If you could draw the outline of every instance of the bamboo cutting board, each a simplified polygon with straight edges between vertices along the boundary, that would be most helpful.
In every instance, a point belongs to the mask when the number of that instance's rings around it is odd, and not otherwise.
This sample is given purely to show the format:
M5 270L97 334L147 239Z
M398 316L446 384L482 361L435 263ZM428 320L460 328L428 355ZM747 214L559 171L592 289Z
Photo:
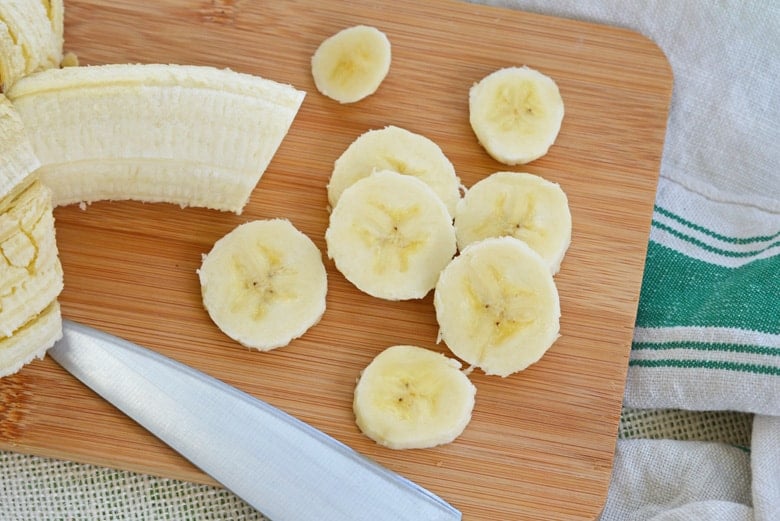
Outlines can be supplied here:
M671 90L671 71L656 45L631 31L446 0L366 2L300 0L280 2L162 0L157 2L66 0L66 49L77 53L83 65L114 62L172 62L222 66L292 84L309 93L294 124L242 215L157 204L99 202L83 210L75 206L56 209L57 235L66 280L61 299L64 315L136 341L224 380L287 411L435 492L461 510L466 521L594 519L603 507L609 480ZM270 353L249 352L221 334L201 307L196 269L215 241L240 223L257 218L287 217L323 250L328 213L325 187L334 160L361 132L391 124L424 134L443 147L466 187L496 170L529 171L560 183L569 196L574 225L572 244L556 280L562 300L562 337L537 365L505 379L472 373L478 392L473 421L453 444L426 450L394 451L375 445L356 430L351 410L352 389L360 370L381 350L392 344L415 344L446 352L439 344L431 296L416 302L384 302L359 293L326 261L329 278L328 310L320 323L289 346ZM0 381L0 446L4 448L207 483L209 479L46 359ZM557 80L567 109L560 136L548 155L524 167L508 168L490 159L477 143L467 122L467 93L471 84L499 67L526 64ZM371 24L386 32L393 45L392 71L375 95L354 105L340 105L316 93L309 71L310 56L324 38L348 25Z

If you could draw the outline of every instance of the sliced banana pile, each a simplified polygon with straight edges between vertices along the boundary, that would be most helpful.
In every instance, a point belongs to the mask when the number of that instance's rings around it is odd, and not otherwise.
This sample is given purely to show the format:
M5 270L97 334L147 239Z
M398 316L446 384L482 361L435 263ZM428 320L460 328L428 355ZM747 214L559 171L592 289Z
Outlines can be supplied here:
M558 136L564 113L564 106L557 84L549 76L528 67L508 67L493 72L472 86L469 93L469 121L478 140L492 158L509 165L525 164L545 155Z
M324 95L341 103L354 103L374 93L388 74L391 62L391 45L386 35L375 27L360 25L344 29L324 40L312 56L311 69L316 88Z
M452 353L471 366L460 372L460 362L420 347L396 346L380 353L361 374L354 393L354 411L359 429L377 443L395 449L429 447L454 440L467 426L476 390L466 374L475 368L504 378L537 362L560 336L560 303L554 279L571 241L571 218L567 196L558 184L529 173L497 172L465 189L441 148L428 138L392 125L360 135L336 160L327 188L331 214L326 236L328 255L342 274L359 289L378 298L394 300L423 297L434 287L434 306L440 330L438 342L443 340ZM495 159L510 164L526 163L545 154L558 135L564 108L555 82L535 70L518 67L499 70L479 82L470 91L470 122L480 142ZM459 390L439 393L444 378L432 363L460 376L450 382ZM437 407L450 407L448 420L443 422ZM455 249L448 242L452 229L457 240ZM469 395L470 405L465 407L462 396ZM442 218L442 203L450 217Z
M216 242L211 250L204 258L198 272L204 305L211 319L225 334L247 347L265 351L284 346L302 335L322 317L326 307L327 278L320 251L312 241L285 219L254 220L239 226Z
M418 178L383 169L359 180L343 191L337 205L333 208L325 235L328 257L334 260L337 269L361 291L382 299L399 300L422 298L434 287L439 274L456 252L456 242L454 228L447 208L432 189Z
M23 121L35 151L42 164L38 175L52 189L55 206L102 200L133 199L149 202L167 202L185 206L197 206L240 213L289 129L305 95L291 86L230 70L201 66L148 64L112 64L47 70L20 78L7 93Z
M353 407L357 424L363 433L381 445L394 449L427 448L451 442L461 434L470 421L475 401L476 388L460 369L460 363L439 353L416 346L399 345L387 348L374 358L361 374L354 393Z

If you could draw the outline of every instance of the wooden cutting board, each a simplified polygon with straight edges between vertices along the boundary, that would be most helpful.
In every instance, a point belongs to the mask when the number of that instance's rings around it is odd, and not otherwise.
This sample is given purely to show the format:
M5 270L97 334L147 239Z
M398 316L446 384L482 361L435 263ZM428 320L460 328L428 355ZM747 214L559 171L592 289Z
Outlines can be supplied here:
M290 131L242 215L135 202L96 203L83 210L75 206L56 209L57 235L66 280L61 300L64 315L136 341L222 379L289 412L442 496L472 521L594 519L606 498L673 79L667 61L654 43L631 31L446 0L244 2L228 0L194 1L66 0L66 49L77 53L83 65L116 62L175 62L227 67L292 84L309 93ZM572 244L556 280L562 300L562 337L541 361L525 371L503 379L473 372L478 397L472 423L455 443L427 450L394 451L377 446L358 432L350 409L356 376L372 357L391 344L412 344L447 352L436 340L437 329L430 295L421 301L385 302L359 293L326 261L329 278L328 309L320 324L289 346L270 353L249 352L221 334L202 308L195 269L216 240L240 223L259 218L287 217L324 251L324 233L328 217L326 185L333 162L361 132L391 124L424 134L442 146L466 186L499 170L529 171L560 183L569 196L574 223ZM209 483L208 478L46 359L0 381L0 448ZM472 136L467 117L467 93L471 84L499 67L526 64L556 79L567 107L561 134L548 155L524 167L508 168L490 159ZM354 105L340 105L316 93L309 71L310 56L323 39L348 25L371 24L386 32L394 47L391 72L375 95Z

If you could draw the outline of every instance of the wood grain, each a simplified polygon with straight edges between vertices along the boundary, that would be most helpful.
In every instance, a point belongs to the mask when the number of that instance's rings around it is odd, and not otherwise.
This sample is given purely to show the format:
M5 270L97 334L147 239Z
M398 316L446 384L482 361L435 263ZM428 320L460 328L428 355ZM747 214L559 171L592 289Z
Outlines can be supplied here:
M435 492L461 510L468 521L593 519L605 503L671 92L671 71L655 44L631 31L446 0L382 2L314 1L259 2L162 0L157 2L66 0L66 50L76 52L83 64L122 62L172 62L222 66L292 84L308 93L298 117L242 215L135 202L96 203L83 210L75 206L56 209L57 233L66 286L61 298L64 315L141 343L222 379L289 412ZM249 352L220 334L202 308L195 270L213 242L243 221L286 216L323 250L328 213L325 186L334 160L361 132L391 124L424 134L442 146L467 187L496 170L529 171L560 183L569 196L574 224L572 245L556 279L562 299L562 337L542 360L524 372L503 379L472 373L478 392L473 421L454 444L427 450L392 451L375 445L357 431L351 412L352 389L360 371L377 352L392 344L409 343L440 350L431 297L411 302L384 302L359 293L327 262L329 281L328 308L322 322L288 347L269 353ZM4 448L207 483L209 479L46 359L0 381L0 446ZM467 92L472 83L501 66L527 64L557 80L567 109L560 137L548 155L522 168L507 168L489 158L475 141L467 120ZM342 106L317 94L309 73L309 58L321 40L343 27L362 22L385 31L394 46L391 72L376 94L354 105Z

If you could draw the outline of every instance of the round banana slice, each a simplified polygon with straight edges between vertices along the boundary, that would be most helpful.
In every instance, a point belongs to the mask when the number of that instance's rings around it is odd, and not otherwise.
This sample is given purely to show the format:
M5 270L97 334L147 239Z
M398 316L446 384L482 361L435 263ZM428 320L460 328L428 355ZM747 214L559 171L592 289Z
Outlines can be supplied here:
M335 162L328 186L328 196L331 207L335 207L343 190L358 180L366 177L376 170L390 170L400 173L417 177L431 187L442 200L450 213L454 215L455 207L460 199L461 183L452 164L437 144L425 136L394 126L389 126L382 129L367 131L355 140L350 145Z
M216 242L210 252L205 256L198 272L202 293L203 304L212 320L225 334L247 347L265 351L284 346L302 335L320 320L325 310L327 287L326 272L319 249L309 238L284 219L250 221L239 226Z
M490 375L506 376L522 370L539 360L559 336L560 307L558 293L551 274L545 261L525 243L512 237L489 238L470 245L443 270L435 289L434 302L441 338L458 358Z
M567 196L558 184L529 173L497 172L481 180L472 186L458 205L454 221L458 246L461 251L470 244L490 237L511 236L524 241L546 261L553 275L559 271L561 262L571 242L572 223Z
M361 291L376 297L391 300L404 300L424 297L434 286L440 272L456 253L456 243L454 229L447 209L431 188L417 178L388 171L377 171L370 176L359 180L343 192L338 205L333 209L325 236L329 258L333 259L338 270Z
M510 67L495 71L471 87L469 95L469 112L470 124L480 143L491 156L498 161L510 165L524 164L545 155L556 139L560 129L564 113L563 101L556 83L549 77L536 70L526 67Z
M344 29L324 40L312 56L311 65L312 75L317 89L326 96L342 103L351 103L356 102L374 93L388 73L391 61L391 46L387 36L381 31L371 26L359 25Z
M470 421L475 401L476 388L460 369L460 363L437 352L416 346L398 345L387 348L375 357L361 373L354 394L353 408L357 425L364 434L381 445L394 449L427 448L451 442L460 436Z

